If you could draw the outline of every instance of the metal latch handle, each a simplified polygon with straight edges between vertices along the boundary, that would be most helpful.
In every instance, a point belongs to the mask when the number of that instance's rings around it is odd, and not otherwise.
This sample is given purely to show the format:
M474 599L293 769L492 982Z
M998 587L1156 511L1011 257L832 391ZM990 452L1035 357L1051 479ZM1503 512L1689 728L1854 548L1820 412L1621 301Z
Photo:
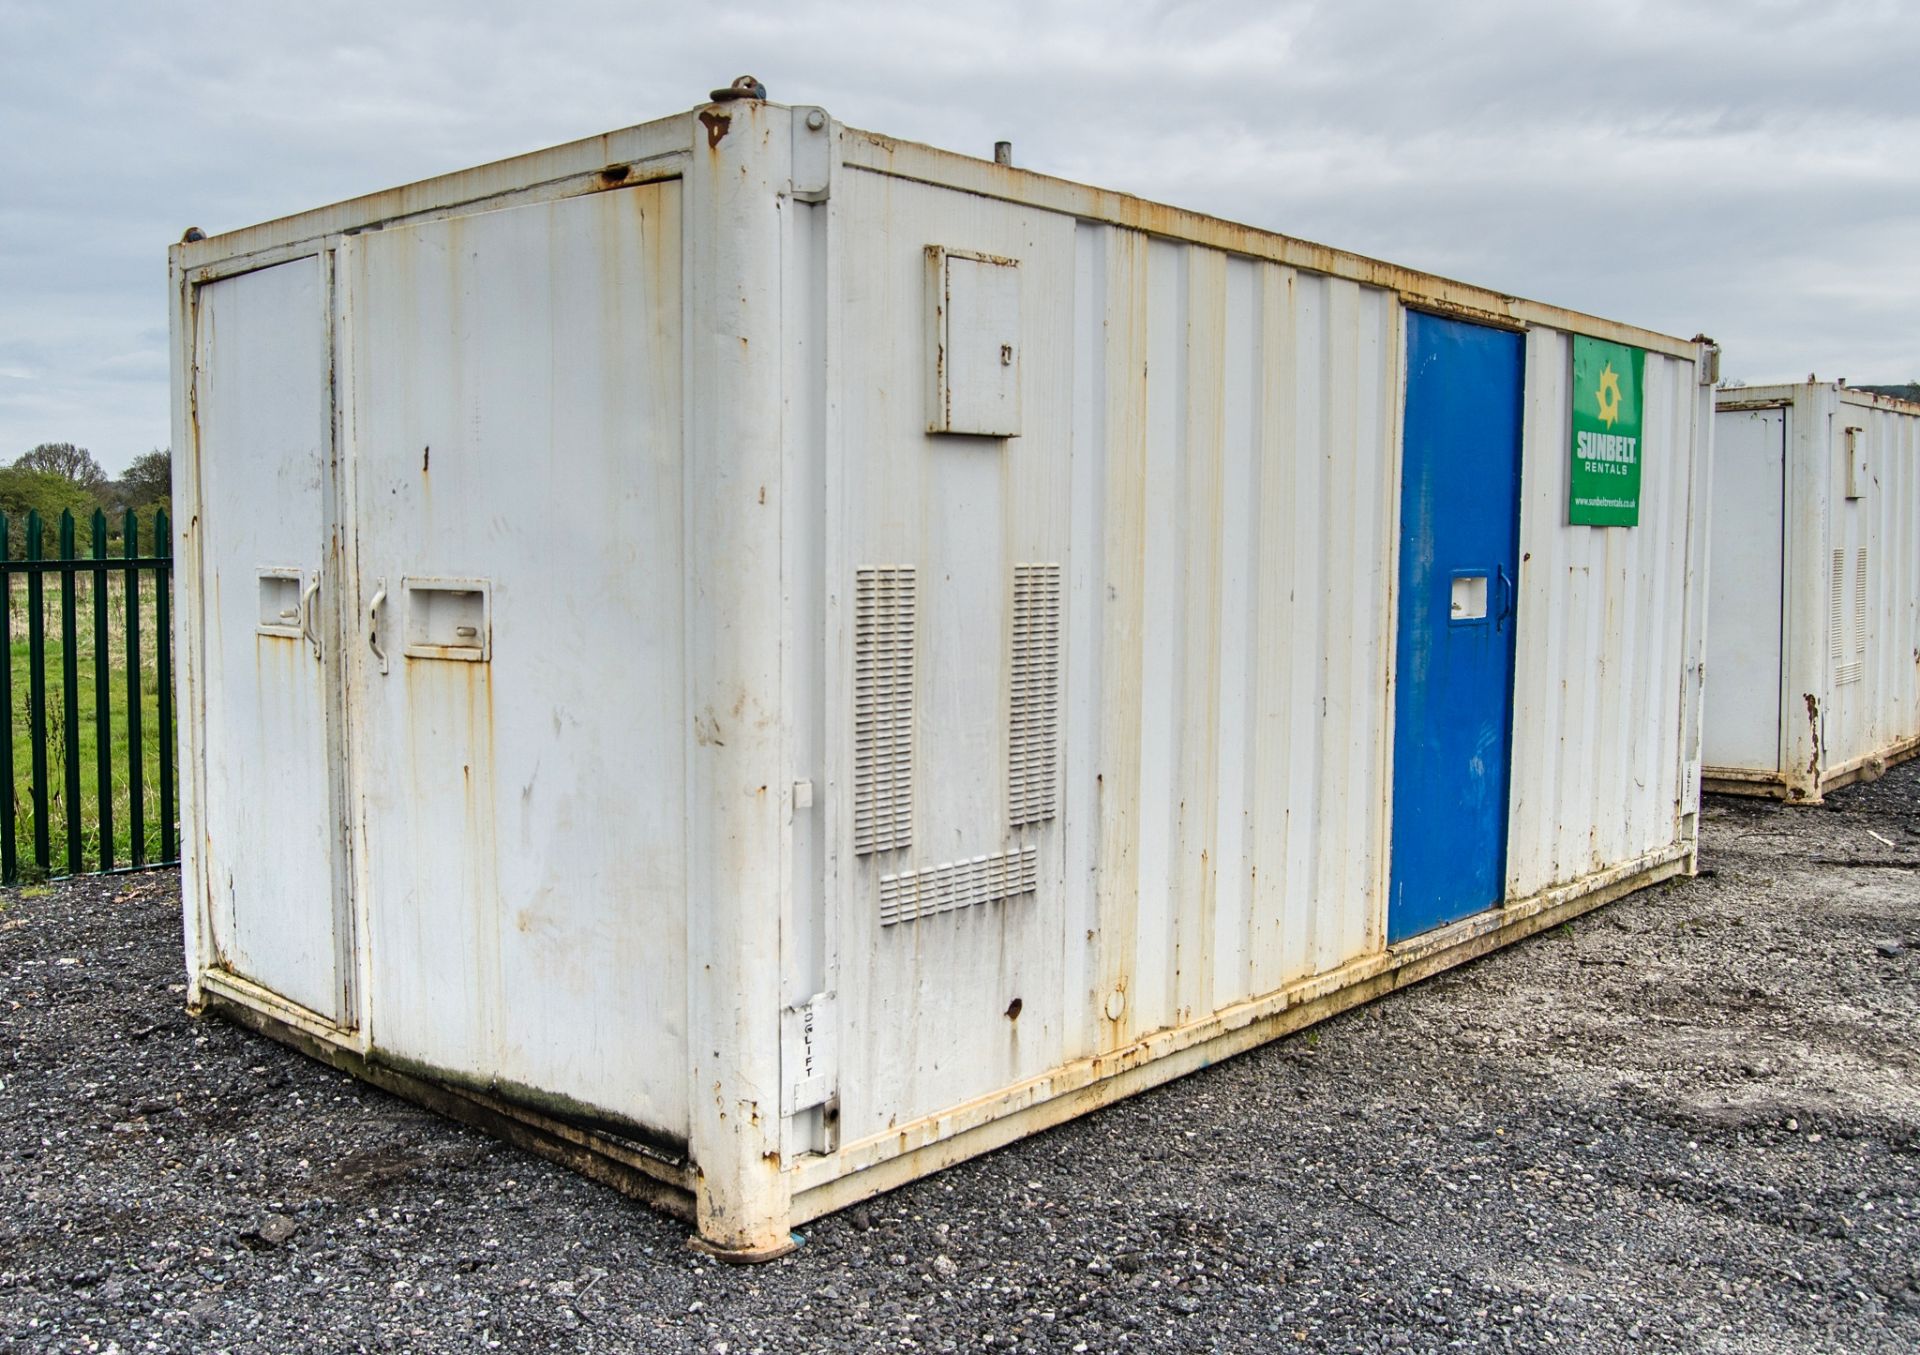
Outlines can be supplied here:
M388 657L379 642L379 613L387 599L387 590L382 579L377 582L377 590L370 602L368 614L368 641L371 650L378 660L379 672L384 675L389 672Z
M303 635L311 645L316 660L321 659L321 643L314 620L313 608L320 586L320 579L317 572L303 590L298 611L300 627Z

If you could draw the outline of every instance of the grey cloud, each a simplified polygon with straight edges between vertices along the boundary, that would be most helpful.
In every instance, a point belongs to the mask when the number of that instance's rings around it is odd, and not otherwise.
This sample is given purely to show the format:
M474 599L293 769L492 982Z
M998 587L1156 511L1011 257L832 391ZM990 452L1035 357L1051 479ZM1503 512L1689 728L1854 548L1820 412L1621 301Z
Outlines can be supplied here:
M0 0L0 373L0 410L0 459L47 438L86 442L113 469L167 437L164 247L190 223L216 231L656 116L695 103L709 86L751 69L784 101L823 103L852 124L979 154L1009 136L1020 163L1665 330L1712 332L1727 345L1727 371L1749 379L1824 374L1899 380L1920 374L1913 222L1920 219L1919 28L1897 3L1446 3L994 3L947 8L740 0L725 7L344 1L323 7L217 3L177 6Z

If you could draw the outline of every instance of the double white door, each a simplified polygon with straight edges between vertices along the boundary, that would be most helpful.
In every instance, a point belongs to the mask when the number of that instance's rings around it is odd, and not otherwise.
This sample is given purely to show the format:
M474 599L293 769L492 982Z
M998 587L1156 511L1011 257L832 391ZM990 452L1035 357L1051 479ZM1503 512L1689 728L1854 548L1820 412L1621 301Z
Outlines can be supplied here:
M670 1128L685 1120L684 1072L629 1058L631 1032L680 1030L686 1017L684 967L648 959L684 953L685 906L682 718L680 191L673 181L387 230L333 242L318 254L201 284L195 308L197 632L203 731L195 819L212 965L426 1070L511 1084Z

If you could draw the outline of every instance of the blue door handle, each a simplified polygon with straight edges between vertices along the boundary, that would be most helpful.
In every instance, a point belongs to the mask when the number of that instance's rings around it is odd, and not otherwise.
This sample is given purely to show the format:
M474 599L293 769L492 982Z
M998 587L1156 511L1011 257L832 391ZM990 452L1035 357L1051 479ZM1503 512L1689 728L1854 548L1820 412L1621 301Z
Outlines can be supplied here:
M1515 588L1512 579L1507 575L1503 565L1496 565L1496 579L1500 594L1496 616L1496 629L1503 627L1505 622L1514 614Z

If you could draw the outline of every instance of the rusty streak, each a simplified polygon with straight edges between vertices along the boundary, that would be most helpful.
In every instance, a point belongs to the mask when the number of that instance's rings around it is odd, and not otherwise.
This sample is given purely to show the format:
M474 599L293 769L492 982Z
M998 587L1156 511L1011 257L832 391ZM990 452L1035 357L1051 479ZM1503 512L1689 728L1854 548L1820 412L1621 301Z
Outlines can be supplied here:
M731 121L730 115L709 109L699 113L699 120L707 129L710 150L716 148L729 132Z

